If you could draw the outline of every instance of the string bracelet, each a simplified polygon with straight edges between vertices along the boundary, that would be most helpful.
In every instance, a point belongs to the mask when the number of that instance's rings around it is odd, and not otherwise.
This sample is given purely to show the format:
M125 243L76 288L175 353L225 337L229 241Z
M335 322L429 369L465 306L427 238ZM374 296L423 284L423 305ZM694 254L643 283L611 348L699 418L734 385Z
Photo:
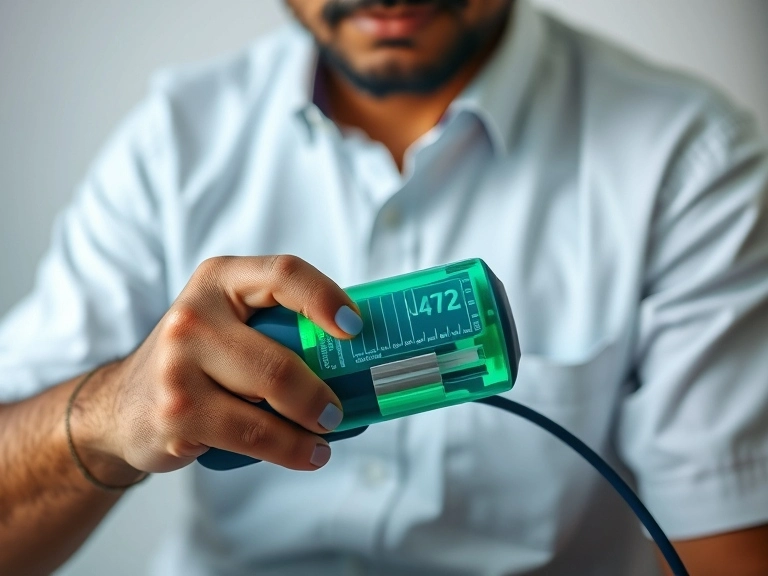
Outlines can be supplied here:
M127 485L121 486L117 486L104 483L95 477L85 466L76 451L72 437L71 426L71 415L77 396L81 390L97 371L97 368L84 375L72 392L67 403L65 415L65 424L67 441L70 453L77 468L88 482L102 490L110 492L121 492L142 482L149 477L149 473L145 472L135 481Z

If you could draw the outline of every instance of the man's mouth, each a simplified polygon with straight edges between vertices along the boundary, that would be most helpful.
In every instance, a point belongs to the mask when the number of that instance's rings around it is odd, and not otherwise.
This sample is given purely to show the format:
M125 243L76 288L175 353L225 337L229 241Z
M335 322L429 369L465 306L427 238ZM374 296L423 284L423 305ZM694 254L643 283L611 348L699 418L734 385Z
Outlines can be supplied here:
M357 11L350 17L351 23L359 30L365 34L373 37L378 40L392 40L409 38L430 24L438 15L439 11L435 3L416 5L398 5L391 7L378 6Z
M323 10L323 18L332 28L347 20L352 22L358 30L384 43L391 41L407 41L409 37L426 27L443 12L458 13L467 8L468 0L328 0Z

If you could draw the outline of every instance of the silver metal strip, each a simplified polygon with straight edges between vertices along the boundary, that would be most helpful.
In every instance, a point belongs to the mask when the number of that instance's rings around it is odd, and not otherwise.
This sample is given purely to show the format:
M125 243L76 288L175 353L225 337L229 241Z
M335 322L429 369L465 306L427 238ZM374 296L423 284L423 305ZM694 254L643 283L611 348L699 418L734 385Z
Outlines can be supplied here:
M471 367L482 364L483 359L480 354L482 346L476 346L474 347L441 354L438 358L438 362L439 368L442 374Z
M431 384L442 384L442 379L436 353L432 353L375 366L370 369L375 391L377 396L403 391Z

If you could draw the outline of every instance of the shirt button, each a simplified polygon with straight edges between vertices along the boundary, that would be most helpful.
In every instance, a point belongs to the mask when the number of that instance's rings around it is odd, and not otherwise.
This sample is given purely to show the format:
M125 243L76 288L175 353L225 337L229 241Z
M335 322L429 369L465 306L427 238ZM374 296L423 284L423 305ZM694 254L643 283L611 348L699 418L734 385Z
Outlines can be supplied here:
M321 111L314 105L311 105L306 111L306 115L308 120L314 127L319 128L323 128L325 124L325 117Z
M387 464L381 460L371 460L365 463L361 470L362 481L368 486L373 488L380 486L388 480L390 474Z
M402 220L402 214L400 210L392 206L389 206L382 211L381 218L382 224L386 227L391 229L396 228L401 224Z
M343 574L346 576L363 576L366 572L364 562L360 559L356 557L348 557L344 563L344 569Z

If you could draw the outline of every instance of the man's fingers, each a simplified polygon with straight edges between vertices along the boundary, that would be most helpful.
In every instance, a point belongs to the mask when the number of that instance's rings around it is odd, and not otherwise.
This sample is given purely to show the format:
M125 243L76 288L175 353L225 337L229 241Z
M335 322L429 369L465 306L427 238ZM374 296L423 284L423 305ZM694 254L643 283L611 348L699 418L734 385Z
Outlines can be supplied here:
M128 376L121 379L122 405L140 406L129 419L131 424L117 453L140 469L169 470L187 463L208 446L237 452L295 469L310 470L324 465L330 456L329 444L317 435L336 428L342 420L341 404L330 388L311 371L298 355L244 324L254 310L281 304L305 315L334 337L348 337L362 330L362 321L355 311L356 306L336 284L307 263L293 256L271 257L226 257L210 259L202 264L153 332L125 364ZM239 397L266 399L279 416L259 408Z
M210 259L201 264L194 276L196 286L204 290L217 289L224 295L243 323L255 309L269 307L279 304L300 313L311 320L331 335L340 338L348 338L357 335L362 329L362 322L356 305L337 284L308 263L295 256L282 255L262 257L223 257Z
M196 424L195 436L198 441L204 445L246 455L297 470L314 470L325 465L330 457L331 450L327 442L321 438L293 424L222 391L211 395L211 407Z
M205 424L195 423L193 428L205 436L199 439L203 444L245 454L296 469L311 469L325 463L330 453L326 442L315 435L335 429L342 420L341 403L328 386L311 371L298 355L244 324L255 309L281 305L303 314L331 335L342 338L357 335L363 326L353 302L333 281L299 258L288 256L270 257L229 257L213 258L201 264L169 314L165 334L168 349L195 365L224 389L214 387L216 410L206 411ZM252 399L264 399L289 422L253 406L234 395Z
M233 322L222 329L217 338L211 338L198 360L201 369L212 379L231 392L252 399L266 399L276 411L310 431L324 433L337 427L342 420L341 402L332 391L296 354L265 336L243 324Z

